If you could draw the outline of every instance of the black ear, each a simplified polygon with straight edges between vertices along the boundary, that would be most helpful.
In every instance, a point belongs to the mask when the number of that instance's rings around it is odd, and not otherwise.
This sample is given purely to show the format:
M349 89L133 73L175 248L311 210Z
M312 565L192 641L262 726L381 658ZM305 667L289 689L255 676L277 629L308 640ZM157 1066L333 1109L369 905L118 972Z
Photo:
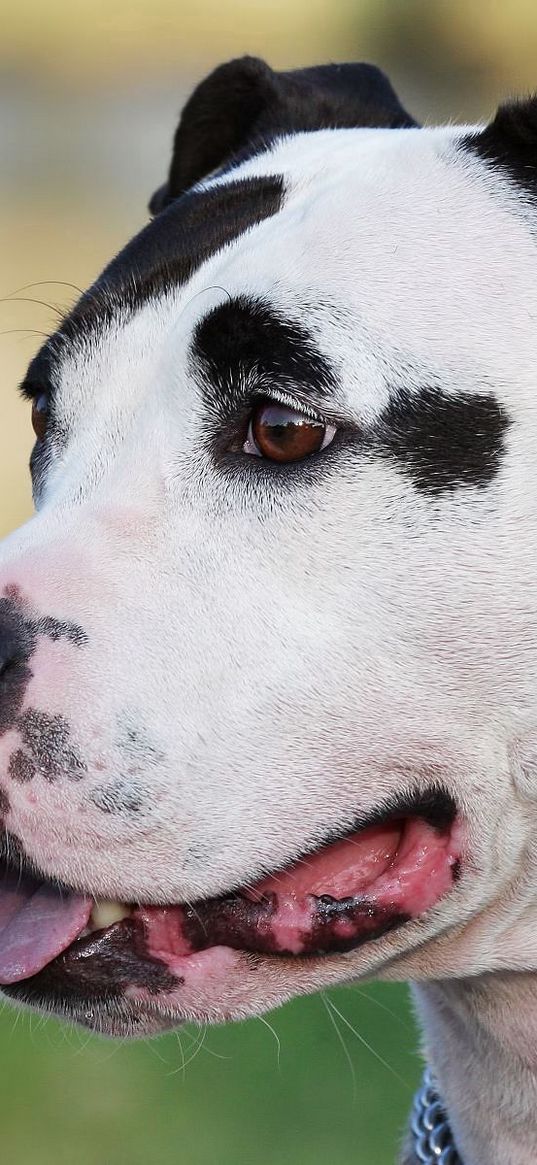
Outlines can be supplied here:
M254 152L279 134L328 128L381 127L389 128L412 127L417 124L404 110L386 76L376 67L361 63L320 66L296 71L276 73L262 60L245 57L220 66L197 87L185 106L175 136L172 160L167 183L156 192L150 203L151 213L157 213L191 186L247 150Z
M463 146L474 152L493 167L506 173L524 192L537 196L537 95L529 98L510 102L500 106L493 121L481 131L466 136L463 140Z

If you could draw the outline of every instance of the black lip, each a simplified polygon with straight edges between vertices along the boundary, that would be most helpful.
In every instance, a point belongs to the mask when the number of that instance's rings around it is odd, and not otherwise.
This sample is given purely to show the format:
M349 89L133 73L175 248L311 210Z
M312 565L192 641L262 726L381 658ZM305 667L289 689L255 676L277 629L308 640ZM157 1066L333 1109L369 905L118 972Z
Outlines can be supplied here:
M276 941L271 929L272 916L277 903L275 894L264 895L260 901L254 902L234 894L220 898L210 899L183 908L182 932L195 952L219 946L226 946L237 951L271 956L280 959L291 958L299 961L308 956L325 956L350 951L403 925L410 920L410 915L394 910L378 908L365 897L335 899L326 895L312 898L315 902L310 931L299 952L283 949ZM357 930L345 937L334 935L334 925L344 921Z
M170 973L164 963L148 955L145 949L143 928L137 920L126 918L103 931L94 933L77 940L37 974L18 983L2 987L2 992L13 999L61 1014L67 1011L77 1013L98 1005L105 1006L123 999L127 987L142 987L151 995L155 996L181 986L181 980Z

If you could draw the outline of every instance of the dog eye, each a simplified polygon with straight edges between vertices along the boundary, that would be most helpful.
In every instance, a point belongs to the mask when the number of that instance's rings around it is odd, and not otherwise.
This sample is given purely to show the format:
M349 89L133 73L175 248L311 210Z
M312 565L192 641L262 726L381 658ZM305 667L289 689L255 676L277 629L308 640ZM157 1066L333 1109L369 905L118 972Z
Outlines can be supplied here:
M251 416L247 438L243 446L243 452L281 463L301 460L326 448L333 441L336 431L334 426L276 401L264 400L257 404Z
M49 401L46 393L43 393L33 398L31 419L34 431L38 440L43 441L45 437L48 419L49 407Z

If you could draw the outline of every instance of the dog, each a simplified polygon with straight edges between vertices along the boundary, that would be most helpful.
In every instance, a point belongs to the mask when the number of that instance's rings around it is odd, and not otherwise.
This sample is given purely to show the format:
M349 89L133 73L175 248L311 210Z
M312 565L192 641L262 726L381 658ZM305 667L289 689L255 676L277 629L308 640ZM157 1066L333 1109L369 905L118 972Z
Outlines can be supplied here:
M149 1035L189 1020L219 1022L259 1014L301 993L364 978L412 981L431 1074L418 1098L403 1162L526 1165L537 1160L537 670L536 501L532 486L537 427L536 363L537 275L537 99L506 104L488 125L422 128L404 109L383 72L361 63L275 73L262 61L247 57L219 67L193 91L177 128L168 179L151 200L152 219L85 293L32 361L21 391L32 407L34 517L2 543L0 563L2 893L0 897L0 984L17 1004L54 1012L108 1035Z

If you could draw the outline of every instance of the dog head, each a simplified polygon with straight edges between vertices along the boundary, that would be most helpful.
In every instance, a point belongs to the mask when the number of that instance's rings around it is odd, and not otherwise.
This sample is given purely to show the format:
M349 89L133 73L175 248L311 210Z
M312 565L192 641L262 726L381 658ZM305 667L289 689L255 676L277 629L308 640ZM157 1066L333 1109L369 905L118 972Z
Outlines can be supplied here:
M367 974L438 978L531 961L523 931L533 894L537 777L535 507L531 482L537 415L534 380L536 128L534 102L503 108L489 127L422 129L404 112L384 75L368 65L344 65L280 74L249 58L219 68L194 92L179 123L168 181L151 200L156 218L118 255L33 360L24 383L37 436L32 461L36 514L3 544L0 562L1 804L6 834L4 892L0 900L0 979L7 994L109 1031L152 1031L187 1018L229 1018L258 1012L297 993Z

